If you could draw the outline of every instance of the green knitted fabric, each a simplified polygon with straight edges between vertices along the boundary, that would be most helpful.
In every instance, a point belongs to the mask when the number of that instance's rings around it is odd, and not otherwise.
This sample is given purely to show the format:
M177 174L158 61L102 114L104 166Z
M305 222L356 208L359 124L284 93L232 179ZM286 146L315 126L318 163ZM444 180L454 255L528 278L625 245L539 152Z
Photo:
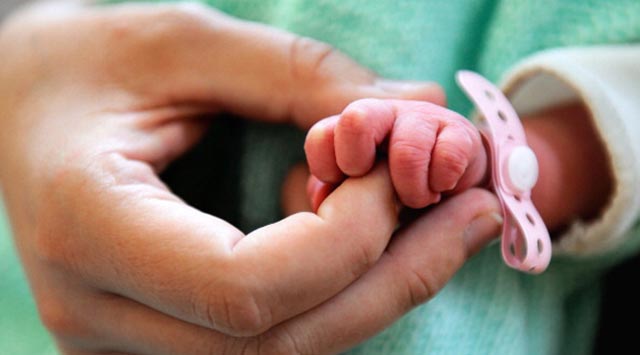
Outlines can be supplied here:
M465 114L471 107L453 82L455 70L475 69L495 81L518 60L546 48L588 44L637 42L640 38L640 1L630 0L601 1L547 0L498 1L494 0L382 0L378 1L280 0L208 0L209 4L235 16L265 23L328 42L384 76L402 79L437 81L445 87L451 108ZM547 272L540 276L528 276L509 269L503 265L497 245L490 246L467 264L435 299L413 311L383 333L350 352L354 354L536 354L548 353L579 354L589 353L598 314L601 273L639 248L640 238L634 238L626 246L606 255L588 258L556 257ZM302 132L265 125L249 124L242 127L244 145L241 157L238 194L240 227L247 231L280 218L278 206L280 183L288 167L302 157ZM38 323L20 269L11 249L5 228L0 239L0 327L0 352L14 354L37 354L51 352L49 340Z

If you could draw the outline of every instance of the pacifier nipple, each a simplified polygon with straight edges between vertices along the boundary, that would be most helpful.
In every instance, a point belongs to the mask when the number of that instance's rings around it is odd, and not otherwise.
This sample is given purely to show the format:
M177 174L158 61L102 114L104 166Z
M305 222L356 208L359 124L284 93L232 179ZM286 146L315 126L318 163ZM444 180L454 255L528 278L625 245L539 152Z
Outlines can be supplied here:
M507 170L508 184L515 190L519 192L525 192L531 190L536 184L538 177L538 163L534 152L527 146L517 146L510 153L507 163Z

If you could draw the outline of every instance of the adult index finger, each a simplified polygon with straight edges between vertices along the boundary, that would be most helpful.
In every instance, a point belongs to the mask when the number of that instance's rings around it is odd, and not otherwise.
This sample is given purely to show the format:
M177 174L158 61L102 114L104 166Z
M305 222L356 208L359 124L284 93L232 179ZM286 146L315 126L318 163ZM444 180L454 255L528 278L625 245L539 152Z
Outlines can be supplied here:
M465 262L498 234L501 222L499 204L495 196L485 190L470 189L445 201L407 227L398 231L388 248L375 266L341 293L329 301L291 321L277 326L261 339L266 348L271 341L274 347L287 343L299 353L320 354L338 353L354 346L381 331L413 308L433 297Z

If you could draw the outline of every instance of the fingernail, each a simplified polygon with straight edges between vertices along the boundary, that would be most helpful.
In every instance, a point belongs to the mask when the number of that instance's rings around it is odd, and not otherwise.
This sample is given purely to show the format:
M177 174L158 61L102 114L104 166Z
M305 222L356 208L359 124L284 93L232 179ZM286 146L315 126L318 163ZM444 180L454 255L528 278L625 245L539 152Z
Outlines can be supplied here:
M464 236L465 241L469 255L473 255L485 246L492 240L499 235L501 227L504 221L502 215L496 212L493 212L476 217L465 229Z

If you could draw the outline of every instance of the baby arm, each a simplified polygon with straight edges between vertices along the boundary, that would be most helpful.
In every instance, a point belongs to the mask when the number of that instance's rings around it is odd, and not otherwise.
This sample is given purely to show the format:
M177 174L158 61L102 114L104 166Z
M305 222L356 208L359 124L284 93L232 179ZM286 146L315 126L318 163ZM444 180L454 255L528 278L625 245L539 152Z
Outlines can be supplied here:
M459 192L482 183L487 177L487 154L477 129L459 114L439 106L420 101L363 99L352 103L339 115L322 120L312 127L307 137L305 148L312 177L308 187L312 207L316 209L335 183L339 183L346 176L362 176L373 167L377 152L387 151L393 186L403 204L415 208L422 208L439 201L443 193ZM529 146L535 151L539 164L539 179L532 192L532 198L548 228L553 232L565 227L576 218L588 220L597 216L610 198L613 183L605 149L583 106L577 103L553 108L522 119Z
M586 108L579 102L556 106L524 118L523 123L528 142L538 158L540 172L538 181L532 192L532 199L550 231L558 231L566 227L577 218L588 221L599 216L611 197L614 183L610 165L604 144L599 136Z
M322 187L342 181L345 176L363 176L373 167L378 152L387 152L393 185L402 204L414 208L422 208L439 201L443 193L463 190L480 183L486 175L487 155L478 131L470 122L460 115L443 107L420 101L363 99L350 104L341 114L322 120L312 127L307 137L305 148L311 174L318 180L312 180L309 189L313 207L317 208L326 193Z

